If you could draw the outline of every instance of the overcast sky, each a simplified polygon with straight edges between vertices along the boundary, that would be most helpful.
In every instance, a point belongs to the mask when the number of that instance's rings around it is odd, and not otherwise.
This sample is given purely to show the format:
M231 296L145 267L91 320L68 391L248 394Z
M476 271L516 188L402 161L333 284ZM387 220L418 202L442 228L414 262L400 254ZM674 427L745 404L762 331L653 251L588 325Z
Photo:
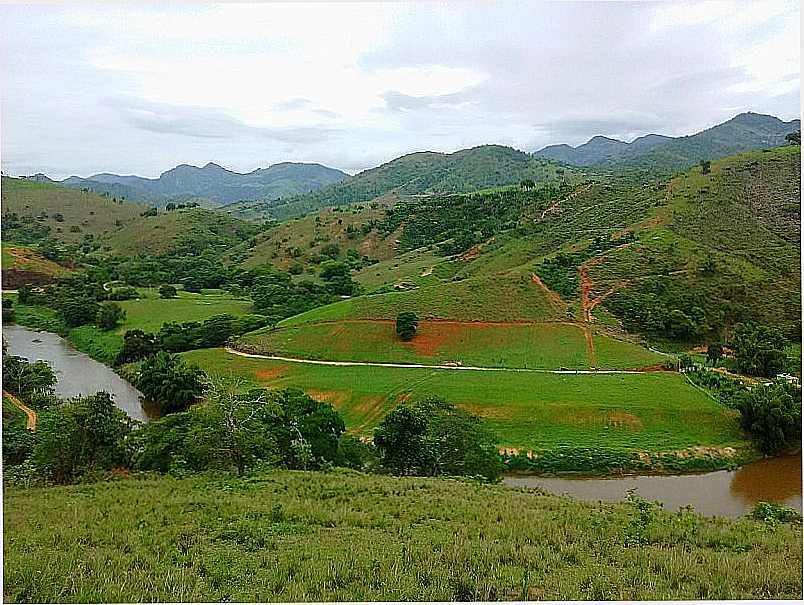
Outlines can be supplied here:
M283 161L315 161L353 173L416 150L450 151L493 142L531 151L553 143L578 144L597 134L629 140L646 133L689 134L748 110L777 115L786 120L800 117L800 31L798 2L634 3L497 2L250 4L141 4L0 6L2 170L10 175L43 172L55 178L108 171L154 177L180 163L202 165L211 161L241 172Z

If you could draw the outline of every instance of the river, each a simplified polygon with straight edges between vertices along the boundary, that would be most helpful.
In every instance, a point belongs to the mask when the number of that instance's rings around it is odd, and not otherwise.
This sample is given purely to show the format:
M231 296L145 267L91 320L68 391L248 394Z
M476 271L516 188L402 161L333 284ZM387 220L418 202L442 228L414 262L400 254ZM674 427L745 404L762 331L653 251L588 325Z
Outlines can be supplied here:
M648 500L661 502L667 510L675 511L690 504L699 513L712 516L739 517L748 513L759 501L776 502L802 511L802 464L800 456L785 456L757 461L732 471L720 471L697 474L636 476L597 478L510 476L504 478L504 484L514 487L539 488L557 494L565 494L581 500L595 502L600 501L611 502L625 499L628 490L635 489L638 495Z
M509 476L504 479L505 484L512 487L539 488L558 494L566 494L585 501L616 501L624 499L628 490L635 489L640 496L648 500L661 502L670 511L690 504L701 514L738 517L748 513L758 501L774 501L802 511L802 472L800 456L788 456L758 461L733 471L721 471L699 474L615 477L599 478ZM32 360L41 359L47 361L54 369L58 378L56 393L63 397L92 394L102 390L111 394L117 406L137 420L147 420L149 416L142 394L108 367L71 347L64 339L55 334L33 331L17 325L3 325L3 338L8 342L9 352Z
M8 344L8 350L10 354L24 357L32 361L43 360L50 364L58 378L55 388L57 395L66 398L93 394L103 390L111 395L116 405L134 419L144 421L149 418L146 402L141 393L107 366L76 350L64 339L54 333L33 331L17 325L3 324L2 335Z

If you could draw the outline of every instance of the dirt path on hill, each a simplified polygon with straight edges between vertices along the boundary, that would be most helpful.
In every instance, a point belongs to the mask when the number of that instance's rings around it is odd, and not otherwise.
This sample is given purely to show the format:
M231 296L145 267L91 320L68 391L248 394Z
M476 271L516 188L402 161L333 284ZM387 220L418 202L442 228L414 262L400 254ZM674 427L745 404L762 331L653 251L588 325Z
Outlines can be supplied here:
M579 374L644 374L649 372L638 370L555 370L524 368L493 367L446 365L433 365L406 363L339 361L318 360L269 355L245 353L229 347L225 347L226 352L240 357L316 365L344 367L353 367L357 366L370 367L404 368L435 369L496 372L495 371L529 373L568 375Z
M547 214L555 212L561 203L568 201L581 194L586 192L592 187L594 183L588 183L588 184L575 190L566 197L556 201L548 206L542 213L539 220L544 220Z
M7 391L3 390L2 392L4 397L8 398L13 404L25 413L27 417L26 428L32 431L36 429L37 420L37 416L36 412L24 404L16 397Z
M531 281L543 291L551 304L557 309L565 311L568 305L560 296L559 294L549 289L543 282L537 274L533 273L531 275Z

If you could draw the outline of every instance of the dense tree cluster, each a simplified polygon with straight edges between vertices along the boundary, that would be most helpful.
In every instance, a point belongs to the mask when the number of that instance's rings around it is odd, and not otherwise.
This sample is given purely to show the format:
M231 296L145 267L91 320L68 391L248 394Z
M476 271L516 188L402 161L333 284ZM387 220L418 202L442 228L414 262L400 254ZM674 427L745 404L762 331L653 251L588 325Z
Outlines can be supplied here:
M394 473L406 475L453 475L480 476L488 480L496 480L502 472L502 466L493 435L483 427L480 419L439 398L431 398L420 402L401 405L386 416L374 433L374 442L379 452L382 466Z
M751 323L735 325L730 343L736 362L741 372L751 375L773 377L784 369L787 361L785 350L787 342L780 330Z
M801 388L782 382L769 385L758 385L736 397L736 406L740 413L741 425L752 437L761 451L770 454L776 453L800 446L801 440L801 423L802 405Z

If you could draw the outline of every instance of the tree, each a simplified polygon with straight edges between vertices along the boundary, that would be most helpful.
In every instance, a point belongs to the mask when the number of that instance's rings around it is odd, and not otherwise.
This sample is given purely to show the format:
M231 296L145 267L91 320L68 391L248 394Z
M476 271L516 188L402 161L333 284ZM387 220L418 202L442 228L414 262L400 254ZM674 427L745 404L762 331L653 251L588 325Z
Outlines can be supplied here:
M750 375L773 377L785 367L786 357L785 349L787 344L783 334L778 329L747 323L736 324L730 345L740 371Z
M155 335L136 329L126 331L124 338L123 346L116 359L116 364L122 364L137 361L153 354L157 351L157 344Z
M18 287L17 301L21 304L27 304L29 301L33 293L33 289L31 285L26 284Z
M4 354L2 366L3 388L22 399L27 400L35 395L52 393L57 380L56 376L51 367L45 361L39 360L31 362L21 357Z
M72 294L67 297L60 300L56 303L65 324L69 327L75 327L95 322L100 308L97 302L93 299L75 294Z
M396 332L400 339L404 341L411 341L415 335L418 325L418 318L416 314L412 312L401 312L397 315L396 322Z
M265 390L253 390L242 394L243 383L235 380L212 382L204 402L191 413L194 421L189 433L194 449L203 451L203 457L208 461L216 461L226 466L234 467L241 476L258 461L274 463L278 460L276 441L271 431L273 420L279 411L276 404Z
M7 298L2 298L2 322L12 322L15 317L15 312L14 305L12 300Z
M785 140L789 143L793 145L800 145L800 130L790 133L785 136Z
M736 406L740 413L741 427L750 433L760 450L768 454L777 453L796 446L800 446L801 436L801 388L783 383L769 385L756 385L749 391L738 396Z
M46 477L58 483L68 482L83 471L93 469L109 469L119 465L126 465L128 461L126 438L131 430L133 421L121 410L115 406L109 393L98 393L91 396L81 398L50 408L39 415L33 458L34 462Z
M177 290L174 286L167 284L163 284L159 289L159 293L160 297L164 299L168 299L175 298L177 294Z
M162 414L170 413L182 410L195 401L203 393L206 377L203 371L197 367L188 365L177 356L164 351L160 351L144 359L137 380L137 386L147 398L157 403Z
M490 481L498 480L502 469L493 434L483 428L480 419L439 398L430 398L423 401L399 406L385 417L374 433L374 442L380 453L382 466L398 474L481 476Z
M711 171L711 162L712 161L703 159L700 161L701 173L704 175L709 174Z
M529 179L523 179L520 183L520 187L524 190L530 190L534 188L535 188L535 183L533 179L527 178Z
M722 344L718 343L710 343L707 348L707 359L711 366L716 366L720 359L722 358L724 350Z
M117 304L113 302L104 302L100 307L96 316L96 324L103 330L111 330L117 327L126 318L126 312Z

